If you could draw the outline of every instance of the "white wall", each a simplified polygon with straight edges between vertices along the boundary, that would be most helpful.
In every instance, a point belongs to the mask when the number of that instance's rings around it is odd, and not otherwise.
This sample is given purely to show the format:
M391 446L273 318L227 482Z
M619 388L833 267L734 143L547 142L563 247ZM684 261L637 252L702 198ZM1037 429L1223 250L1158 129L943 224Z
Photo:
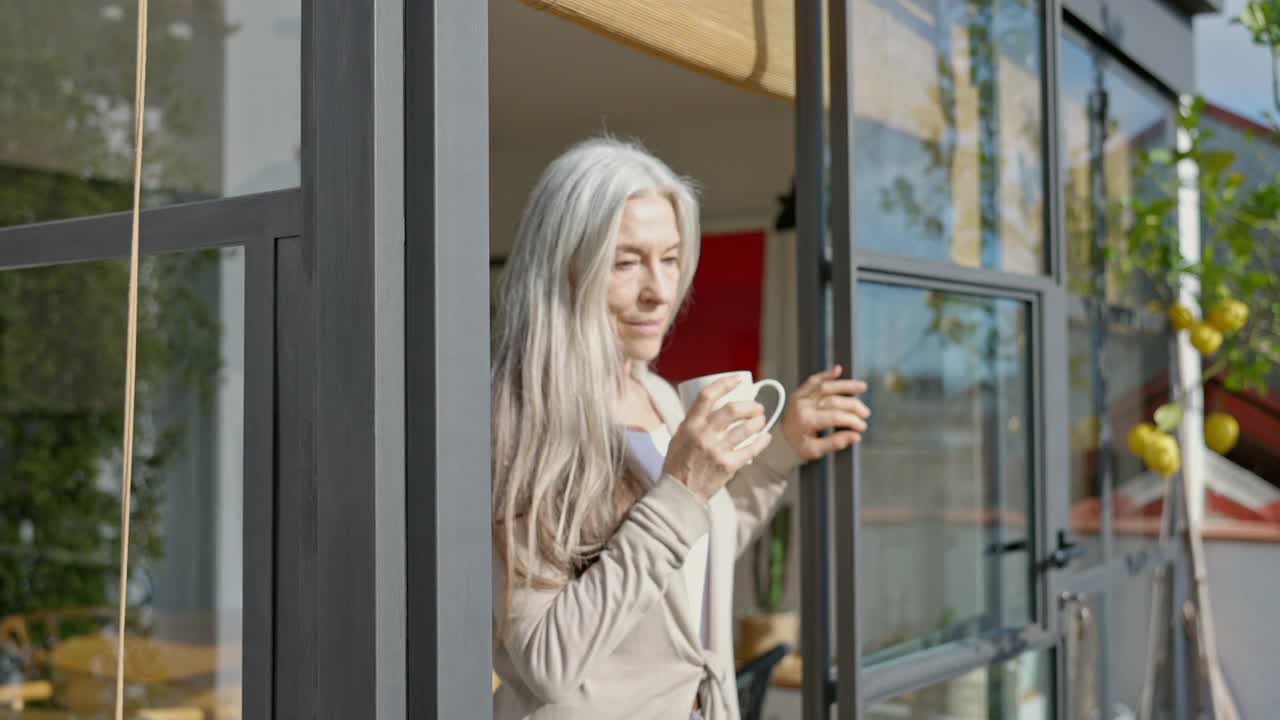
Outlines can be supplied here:
M656 125L630 121L624 116L610 114L608 126L613 135L636 138L679 173L693 178L701 186L702 218L705 229L760 228L772 223L779 207L777 197L788 190L793 171L793 162L790 107L780 105L777 112L764 113L738 125L723 117L725 125ZM491 146L490 183L491 254L507 254L529 193L545 166L573 142L599 132L599 127L579 126L566 128L560 137L522 143L515 147Z
M703 224L710 229L761 227L773 220L779 206L776 198L789 188L793 172L793 106L787 102L742 90L623 46L559 18L512 1L491 4L490 62L491 130L490 155L491 253L506 255L530 190L545 166L573 142L603 132L639 140L680 173L691 177L702 186Z
M1224 675L1233 693L1242 717L1248 720L1275 717L1280 695L1276 682L1276 659L1280 649L1280 623L1276 618L1277 600L1280 595L1280 544L1213 541L1206 543L1206 559L1218 646Z

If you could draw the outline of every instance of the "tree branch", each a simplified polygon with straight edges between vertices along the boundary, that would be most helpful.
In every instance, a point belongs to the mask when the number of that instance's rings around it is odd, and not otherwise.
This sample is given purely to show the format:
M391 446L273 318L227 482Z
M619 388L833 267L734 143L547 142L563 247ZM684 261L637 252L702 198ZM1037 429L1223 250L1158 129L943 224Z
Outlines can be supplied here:
M1171 402L1183 403L1186 396L1197 388L1202 386L1225 368L1227 364L1225 358L1219 358L1204 371L1198 380L1186 386L1175 391L1172 395Z

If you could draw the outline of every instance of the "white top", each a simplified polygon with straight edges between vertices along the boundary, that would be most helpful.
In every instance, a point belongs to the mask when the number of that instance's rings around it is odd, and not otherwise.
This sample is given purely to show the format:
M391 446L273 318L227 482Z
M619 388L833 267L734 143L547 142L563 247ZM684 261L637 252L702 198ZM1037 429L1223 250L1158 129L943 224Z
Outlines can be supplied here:
M704 534L693 544L682 569L688 593L690 616L694 621L696 635L700 638L705 648L708 643L706 632L706 616L708 609L706 593L709 555L710 551L709 534ZM667 426L660 426L649 433L655 446L664 458L667 454L672 437Z

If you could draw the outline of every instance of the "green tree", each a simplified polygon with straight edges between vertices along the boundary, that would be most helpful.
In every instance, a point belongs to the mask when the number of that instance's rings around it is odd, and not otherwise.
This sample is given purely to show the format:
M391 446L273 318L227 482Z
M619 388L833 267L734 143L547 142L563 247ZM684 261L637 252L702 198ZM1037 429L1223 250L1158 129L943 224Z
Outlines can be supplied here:
M0 615L40 609L114 604L120 529L119 475L123 406L125 319L128 267L122 260L0 271ZM70 0L5 3L6 22L0 24L0 172L0 227L128 209L131 201L131 134L134 85L133 5L88 5ZM143 258L140 287L138 395L132 529L136 579L145 579L147 564L163 555L160 519L167 469L185 449L187 431L177 397L209 403L220 367L219 328L212 299L218 253L206 252ZM220 4L182 0L153 8L148 85L148 126L144 170L145 206L207 196L216 186L220 169L208 161L218 119L200 82L217 82L220 56L208 54L225 41Z
M1199 384L1178 390L1165 414L1165 426L1180 415L1185 397L1201 383L1217 375L1229 391L1255 390L1264 394L1271 391L1269 381L1280 367L1280 168L1271 168L1267 177L1247 178L1238 170L1236 153L1216 146L1204 120L1205 98L1197 96L1178 109L1177 125L1186 142L1180 147L1161 147L1143 154L1138 172L1157 191L1122 201L1132 220L1123 245L1111 254L1125 271L1136 270L1149 278L1159 299L1168 307L1176 306L1183 284L1198 288L1190 312L1192 341L1205 357L1206 368ZM1253 0L1234 22L1246 28L1254 42L1270 49L1273 84L1272 109L1265 112L1267 141L1280 144L1280 0ZM1178 220L1179 192L1185 188L1198 192L1203 237L1201 257L1182 256ZM1188 180L1188 166L1195 166L1195 180Z
M11 225L127 210L131 204L136 8L133 3L88 4L75 0L41 0L37 2L0 2L6 22L0 23L0 193L0 224ZM143 172L144 206L152 207L180 200L206 198L216 193L222 177L220 153L222 49L229 31L222 19L222 3L174 0L151 5L148 42L147 119Z
M120 505L118 479L122 431L127 264L118 260L0 272L0 614L38 609L105 605L114 601L111 591L118 571ZM198 402L209 402L219 368L219 328L206 292L216 253L151 257L143 261L140 288L138 401L132 525L132 541L139 570L164 552L159 523L166 468L184 448L186 426L170 405L173 395L194 388Z

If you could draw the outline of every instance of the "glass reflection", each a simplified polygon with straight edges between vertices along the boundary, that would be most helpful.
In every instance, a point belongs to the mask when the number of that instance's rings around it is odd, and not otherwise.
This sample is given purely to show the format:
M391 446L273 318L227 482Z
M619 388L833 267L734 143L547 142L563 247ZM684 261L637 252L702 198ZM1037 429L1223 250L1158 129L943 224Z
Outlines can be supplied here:
M1148 641L1153 613L1152 601L1157 568L1147 567L1144 571L1115 583L1111 590L1110 613L1105 636L1102 631L1103 604L1100 595L1093 593L1077 597L1063 608L1064 645L1069 713L1066 720L1094 720L1099 717L1133 718L1138 716L1144 687L1148 680ZM1155 664L1152 691L1154 716L1161 718L1173 717L1169 652L1171 647L1166 643L1162 651L1167 654ZM1132 541L1121 538L1118 543L1136 549ZM1104 701L1110 709L1109 713L1098 712ZM1106 660L1106 677L1102 675L1104 653ZM1104 686L1108 698L1103 698Z
M1163 332L1146 332L1112 322L1102 371L1107 381L1107 409L1114 436L1114 489L1112 497L1114 535L1130 537L1136 542L1156 542L1159 530L1159 512L1165 484L1163 479L1145 468L1140 458L1130 452L1124 442L1128 430L1139 422L1148 421L1157 407L1168 400L1170 369L1169 340ZM1069 317L1069 397L1071 424L1071 523L1076 535L1088 552L1071 567L1080 570L1100 561L1101 497L1097 413L1094 408L1094 388L1090 368L1090 355L1095 351L1092 341L1093 316L1078 308ZM1122 552L1119 543L1112 552Z
M1002 664L980 669L951 680L904 694L891 700L871 705L865 713L869 720L1015 720L1049 720L1054 717L1051 679L1052 671L1051 656L1045 652L1026 654Z
M1035 274L1045 272L1043 229L1040 2L1033 0L859 0L855 1L854 43L855 172L858 191L854 215L860 248L992 269Z
M1136 717L1140 708L1143 689L1146 682L1148 641L1154 609L1152 604L1156 573L1154 568L1148 567L1146 571L1115 584L1111 594L1111 605L1114 618L1109 622L1105 650L1108 654L1108 666L1113 674L1111 681L1112 707L1117 717ZM1156 717L1172 717L1167 681L1172 677L1164 674L1171 664L1172 641L1166 636L1159 651L1165 656L1157 664L1157 675L1153 693ZM1117 553L1121 555L1141 548L1139 542L1133 538L1119 537L1117 541Z
M151 4L149 21L146 136L144 147L144 205L151 207L185 201L232 196L296 186L299 182L300 106L300 5L298 0L190 0ZM0 129L0 225L13 225L126 210L131 204L136 4L63 0L0 0Z
M1087 552L1071 568L1079 571L1099 563L1104 488L1100 484L1098 430L1100 413L1106 412L1111 424L1115 455L1115 474L1111 497L1115 534L1142 544L1154 541L1158 532L1158 501L1164 482L1146 470L1124 444L1128 430L1151 415L1168 398L1170 370L1168 334L1145 321L1142 312L1154 296L1147 280L1109 264L1105 269L1105 288L1099 290L1094 279L1096 215L1090 192L1096 182L1105 188L1106 245L1114 247L1123 242L1128 222L1121 201L1151 191L1135 173L1143 151L1169 143L1172 127L1171 106L1103 54L1095 52L1068 36L1062 38L1061 75L1068 286L1073 295L1069 306L1069 364L1072 528ZM1098 351L1093 340L1095 301L1107 303L1106 351L1101 370L1107 381L1106 409L1095 407L1091 363ZM1091 156L1090 142L1103 139L1101 157ZM1093 110L1105 96L1106 117Z
M1067 238L1067 285L1072 292L1098 297L1093 278L1095 213L1090 193L1095 172L1105 188L1107 246L1116 247L1124 241L1127 220L1121 201L1159 190L1135 175L1140 154L1148 150L1169 145L1172 140L1172 108L1103 54L1094 54L1064 35L1061 45L1061 106L1064 177L1065 231ZM1125 273L1115 266L1106 268L1106 301L1137 307L1155 297L1138 273ZM1090 134L1103 132L1103 156L1096 168L1090 154ZM1106 97L1106 118L1090 118L1090 96Z
M1100 654L1103 650L1099 637L1100 597L1094 593L1075 597L1073 601L1064 604L1062 617L1064 637L1063 645L1068 713L1066 720L1093 720L1099 717L1099 674L1101 670Z
M120 528L120 482L127 264L109 261L0 272L0 707L19 718L107 718L114 704L115 638ZM238 249L144 258L141 269L137 416L126 635L126 696L129 717L239 718L242 587L243 252Z
M1018 627L1030 621L1031 411L1027 305L1017 301L864 282L858 288L858 369L869 382L868 402L876 414L861 454L865 595L863 620L868 639L864 649L878 659L1004 627Z

